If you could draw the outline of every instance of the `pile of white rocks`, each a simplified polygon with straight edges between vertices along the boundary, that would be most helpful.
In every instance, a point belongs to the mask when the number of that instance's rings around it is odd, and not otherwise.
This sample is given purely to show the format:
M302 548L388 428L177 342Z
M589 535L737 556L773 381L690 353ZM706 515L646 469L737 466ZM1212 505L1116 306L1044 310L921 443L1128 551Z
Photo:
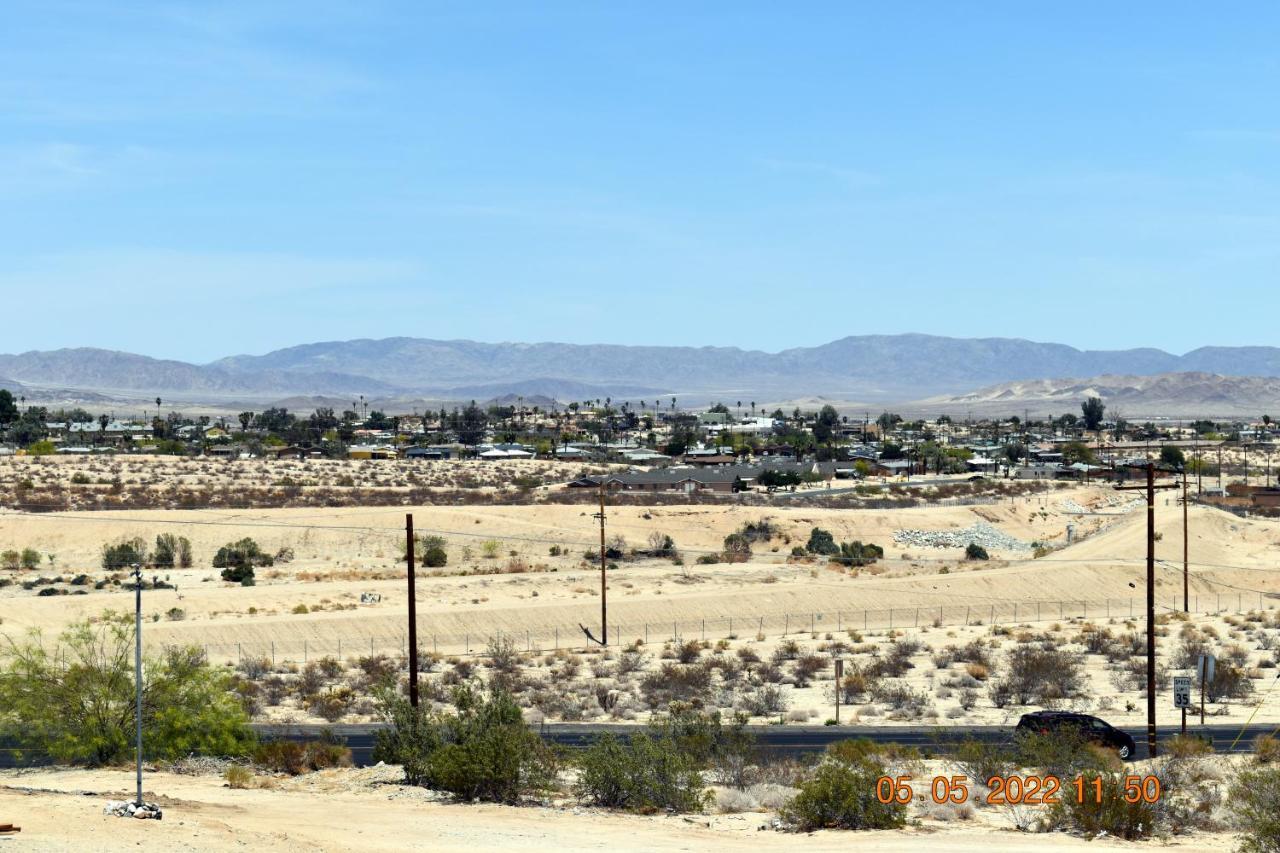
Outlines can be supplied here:
M145 802L140 805L132 801L109 801L104 808L104 814L120 817L131 817L137 819L147 819L162 820L162 811L157 805Z
M1144 501L1140 499L1132 499L1119 496L1111 496L1099 500L1093 508L1086 507L1074 500L1069 498L1060 502L1059 506L1064 512L1079 514L1124 514L1142 505ZM1104 513L1099 510L1116 510L1112 513Z
M993 549L1013 551L1028 551L1032 548L1031 544L1018 539L985 522L977 522L969 527L951 530L935 530L901 529L894 532L894 539L896 543L912 547L943 548L963 548L972 543L987 549Z

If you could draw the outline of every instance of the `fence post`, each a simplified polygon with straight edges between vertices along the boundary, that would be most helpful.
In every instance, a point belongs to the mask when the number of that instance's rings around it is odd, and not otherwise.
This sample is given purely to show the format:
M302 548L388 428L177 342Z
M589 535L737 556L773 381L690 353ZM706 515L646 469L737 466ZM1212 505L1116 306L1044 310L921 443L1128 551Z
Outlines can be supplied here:
M304 665L308 660L308 641L304 638Z
M646 647L649 643L649 628L647 622L644 625L644 635ZM557 638L558 636L558 628L557 630Z
M678 643L680 640L677 623L674 619L673 621L673 641Z
M701 638L705 643L706 637L706 630L705 617L701 621Z
M842 632L842 615L840 611L837 611L837 632Z
M371 634L370 639L370 656L374 656L374 638Z
M273 668L275 665L275 655L274 642L272 639L271 644L271 652L272 662Z
M729 634L731 638L734 634L733 629L733 617L729 617Z
M816 615L811 612L811 628L810 632L811 634L815 633L816 629Z
M915 627L918 628L919 626L919 607L917 607L915 613Z
M894 608L890 607L889 612L889 629L892 630L893 628L893 609Z
M789 613L784 614L785 618L784 627L784 632L783 636L786 636L789 632Z
M966 605L965 626L967 627L969 624L970 609L970 605Z
M992 604L991 607L990 624L994 625L996 621L994 617L994 604Z
M340 637L337 642L338 647L338 651L337 655L339 660L342 661L342 641Z
M237 649L237 664L241 663L241 646L239 642L236 643Z
M864 608L864 633L868 632L868 611Z
M466 633L464 633L464 644L465 652L470 653L469 632Z
M526 632L527 650L531 652L532 648L531 631L527 629Z

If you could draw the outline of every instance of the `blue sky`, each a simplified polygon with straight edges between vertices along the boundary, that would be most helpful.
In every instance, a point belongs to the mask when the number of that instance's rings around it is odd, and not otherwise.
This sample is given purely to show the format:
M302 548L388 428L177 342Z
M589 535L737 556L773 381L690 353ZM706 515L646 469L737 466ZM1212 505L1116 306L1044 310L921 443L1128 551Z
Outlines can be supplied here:
M1280 240L1280 53L1273 44L1280 20L1276 4L1108 3L325 3L42 3L8 3L0 36L0 291L7 307L0 352L96 345L195 361L319 340L384 336L739 346L773 351L857 334L906 332L1025 337L1095 348L1275 343Z

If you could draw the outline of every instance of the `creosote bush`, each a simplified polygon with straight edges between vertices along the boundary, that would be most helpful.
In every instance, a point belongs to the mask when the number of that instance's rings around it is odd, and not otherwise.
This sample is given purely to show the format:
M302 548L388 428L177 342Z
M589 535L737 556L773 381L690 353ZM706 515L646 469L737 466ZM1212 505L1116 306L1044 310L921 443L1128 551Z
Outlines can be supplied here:
M407 698L387 684L378 690L378 712L387 727L378 732L373 758L403 766L407 782L453 793L460 798L512 803L548 788L555 779L556 763L554 752L523 721L520 708L508 692L496 687L484 695L467 683L454 690L453 701L457 713L431 711L424 707L412 708Z
M810 778L801 784L799 793L784 806L780 813L783 820L796 830L807 832L822 829L889 829L905 825L906 807L897 802L881 803L876 795L876 780L886 774L886 767L870 754L845 757L838 754L828 754Z

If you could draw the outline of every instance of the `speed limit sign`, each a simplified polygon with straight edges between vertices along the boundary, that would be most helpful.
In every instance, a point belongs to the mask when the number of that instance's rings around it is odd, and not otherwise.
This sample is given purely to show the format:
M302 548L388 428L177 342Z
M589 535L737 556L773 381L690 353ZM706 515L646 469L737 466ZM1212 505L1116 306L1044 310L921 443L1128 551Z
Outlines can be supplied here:
M1175 708L1187 708L1191 707L1191 687L1192 679L1188 676L1174 676L1173 681L1174 703Z

